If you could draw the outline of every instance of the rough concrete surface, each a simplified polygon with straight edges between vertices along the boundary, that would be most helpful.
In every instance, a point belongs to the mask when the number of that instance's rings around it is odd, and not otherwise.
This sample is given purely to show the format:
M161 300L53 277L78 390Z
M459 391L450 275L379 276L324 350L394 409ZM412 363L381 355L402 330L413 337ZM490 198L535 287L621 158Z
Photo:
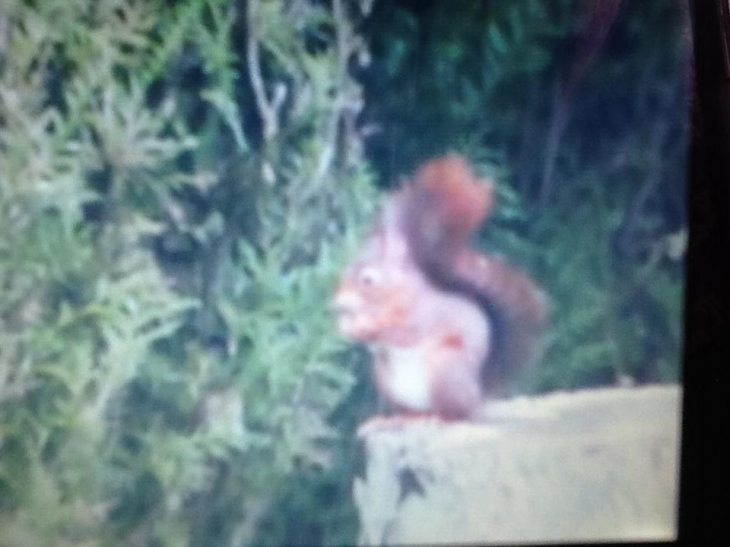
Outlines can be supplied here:
M353 492L360 517L360 543L364 545L402 545L409 544L550 542L583 541L670 540L676 536L681 388L677 386L654 386L641 388L602 389L511 400L486 406L481 423L447 424L415 420L405 425L380 427L364 436L367 460L365 477L355 481Z

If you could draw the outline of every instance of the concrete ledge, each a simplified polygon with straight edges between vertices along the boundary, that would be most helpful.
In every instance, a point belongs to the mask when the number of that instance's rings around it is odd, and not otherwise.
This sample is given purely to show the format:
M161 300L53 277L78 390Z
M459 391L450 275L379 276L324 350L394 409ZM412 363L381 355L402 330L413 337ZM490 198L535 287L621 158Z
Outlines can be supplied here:
M361 519L360 544L367 545L593 541L670 540L676 537L679 436L681 413L681 389L677 386L657 386L634 389L608 389L556 394L496 403L484 409L484 423L443 424L414 421L398 428L385 428L369 433L365 439L367 461L365 478L355 480L353 495Z

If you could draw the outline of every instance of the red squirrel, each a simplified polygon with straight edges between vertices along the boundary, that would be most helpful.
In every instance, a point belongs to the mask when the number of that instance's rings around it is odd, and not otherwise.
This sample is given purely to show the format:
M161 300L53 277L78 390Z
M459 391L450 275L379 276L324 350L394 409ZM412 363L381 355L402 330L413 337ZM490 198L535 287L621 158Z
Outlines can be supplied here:
M373 356L375 383L380 393L398 410L450 419L466 419L472 416L485 399L504 396L507 383L521 367L533 357L546 322L547 300L541 289L526 275L516 270L500 259L487 256L469 248L469 240L494 208L493 185L476 177L467 163L460 157L452 155L423 164L412 180L388 197L374 229L356 260L343 273L333 299L338 329L345 338L365 344Z

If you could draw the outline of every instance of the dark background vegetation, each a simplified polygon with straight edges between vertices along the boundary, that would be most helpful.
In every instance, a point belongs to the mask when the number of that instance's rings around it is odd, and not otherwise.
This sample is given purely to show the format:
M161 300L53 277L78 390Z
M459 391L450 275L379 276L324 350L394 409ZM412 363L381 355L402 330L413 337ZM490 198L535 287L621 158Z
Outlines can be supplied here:
M663 0L585 2L541 0L496 1L196 0L5 0L0 9L0 545L133 545L352 544L358 528L349 492L361 455L353 438L354 427L376 409L363 349L349 347L336 337L327 305L334 281L370 220L382 193L427 158L452 151L463 154L497 182L501 207L476 244L529 270L551 295L551 321L544 356L523 383L526 391L678 381L684 248L686 239L685 186L687 155L689 38L682 4Z

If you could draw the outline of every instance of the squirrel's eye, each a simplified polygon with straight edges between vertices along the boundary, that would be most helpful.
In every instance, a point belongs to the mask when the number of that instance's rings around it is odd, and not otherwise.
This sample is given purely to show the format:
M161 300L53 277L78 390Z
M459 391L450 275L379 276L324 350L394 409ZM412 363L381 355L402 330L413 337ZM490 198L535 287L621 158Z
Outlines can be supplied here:
M366 268L360 272L359 279L361 283L365 286L372 286L376 285L379 281L379 276L377 271L370 268Z

